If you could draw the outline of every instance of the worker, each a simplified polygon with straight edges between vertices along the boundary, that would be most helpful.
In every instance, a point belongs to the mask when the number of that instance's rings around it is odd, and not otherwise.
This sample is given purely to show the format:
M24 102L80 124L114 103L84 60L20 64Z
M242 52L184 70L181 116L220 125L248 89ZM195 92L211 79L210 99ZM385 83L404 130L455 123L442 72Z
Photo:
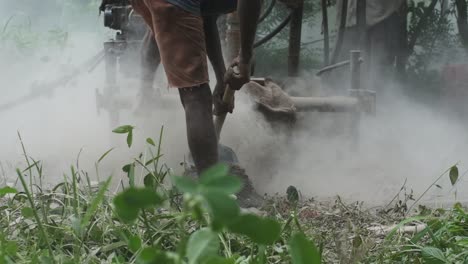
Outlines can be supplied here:
M217 83L213 93L216 114L229 110L227 106L223 106L221 100L226 84L237 90L250 80L250 72L253 53L253 46L259 14L261 7L261 0L238 0L237 9L240 21L241 41L241 48L238 56L226 71L222 57L219 36L217 32L215 15L206 15L202 18L202 5L212 6L216 8L225 8L233 0L132 0L132 5L136 12L140 14L151 29L152 33L156 40L157 47L154 51L158 50L170 87L178 88L181 101L185 111L188 145L197 170L199 174L214 165L218 162L218 144L213 122L213 96L209 84L207 59L208 55L215 71Z
M208 57L211 63L216 79L216 84L213 95L214 105L214 114L217 115L227 112L232 112L233 105L226 105L222 102L222 98L225 86L224 79L226 69L222 52L221 41L217 23L218 18L223 15L236 11L238 0L234 0L216 1L210 0L201 2L201 14L203 21L207 52ZM155 73L161 62L159 50L151 27L149 27L142 41L141 56L141 63L142 69L141 80L141 84L139 96L140 98L137 109L137 113L145 113L149 110L153 109L155 102L160 98L160 94L155 94L153 87L155 77Z

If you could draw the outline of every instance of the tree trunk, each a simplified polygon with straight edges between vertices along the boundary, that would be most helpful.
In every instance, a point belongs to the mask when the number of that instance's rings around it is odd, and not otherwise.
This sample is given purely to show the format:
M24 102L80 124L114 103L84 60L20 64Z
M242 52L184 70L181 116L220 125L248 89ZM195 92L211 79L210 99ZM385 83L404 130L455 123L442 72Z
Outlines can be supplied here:
M468 52L468 14L467 1L465 0L455 0L455 5L457 12L458 16L457 17L457 24L461 41L466 51Z

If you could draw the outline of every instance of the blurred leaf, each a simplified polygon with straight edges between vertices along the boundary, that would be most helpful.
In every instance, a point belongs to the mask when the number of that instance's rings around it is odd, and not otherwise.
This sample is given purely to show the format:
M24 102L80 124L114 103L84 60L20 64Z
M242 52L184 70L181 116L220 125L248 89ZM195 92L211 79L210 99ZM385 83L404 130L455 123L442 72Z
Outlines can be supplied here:
M426 247L421 250L423 260L428 264L442 264L449 263L444 254L440 249L432 247Z
M130 169L128 173L129 183L129 184L131 187L135 187L135 164L132 164L130 167Z
M133 236L129 239L128 244L129 248L131 252L136 253L142 246L142 241L140 237L138 236Z
M223 164L218 164L208 169L200 175L200 183L203 185L208 185L212 182L218 180L216 179L222 178L226 176L228 176L229 171L229 167L227 165Z
M449 176L452 186L456 184L458 180L459 176L459 171L457 166L453 166L450 170Z
M281 225L276 221L272 219L264 219L252 214L246 214L240 216L232 223L228 227L231 232L239 234L245 235L250 238L253 242L264 245L270 245L274 243L279 237L281 232Z
M201 229L190 236L187 247L187 257L189 261L188 263L190 264L205 263L208 258L212 256L216 256L219 250L220 242L217 234L212 231L208 229Z
M145 165L146 166L151 165L149 164L156 162L154 161L158 161L163 155L160 155L146 162Z
M129 149L132 145L133 139L133 130L131 130L128 132L127 138L127 142Z
M124 166L123 165L122 169L124 172L128 174L130 171L132 165L133 167L133 164L128 164Z
M112 148L110 149L103 154L98 160L98 163L100 163L110 152L114 150L114 148Z
M118 134L126 134L131 132L134 128L133 126L127 125L123 125L125 126L121 126L113 130L112 132Z
M147 264L170 264L175 263L173 262L175 261L168 257L166 253L159 250L160 249L154 248L144 248L138 258L138 263Z
M135 168L135 163L131 163L133 164L128 164L123 167L122 170L126 173L129 180L129 184L131 187L135 187L135 176L134 172Z
M21 213L23 217L28 218L32 218L34 215L33 209L29 207L24 207L21 209Z
M8 187L0 188L0 198L1 198L8 194L16 194L18 191L14 188L10 187L6 186Z
M99 206L105 198L105 194L109 187L112 179L112 177L109 177L100 188L98 192L92 201L87 210L81 222L81 230L82 230L87 226L89 225L91 219L96 212Z
M204 189L208 190L221 192L228 195L235 194L241 190L243 185L241 180L234 176L226 176L211 180L210 182L206 183L201 186Z
M186 193L194 194L197 193L198 186L196 182L192 179L188 177L173 177L172 179L173 183L181 192Z
M231 197L222 192L209 190L210 191L206 191L202 194L205 200L209 211L212 218L212 228L216 231L220 230L221 228L230 224L238 217L240 213L240 209L236 201Z
M4 248L5 252L10 255L16 255L16 254L18 251L18 243L14 241L5 241Z
M205 264L234 264L239 263L234 259L226 259L218 256L216 257L212 257L208 259L203 263Z
M314 244L307 239L305 235L301 233L297 233L292 236L289 242L289 250L292 260L292 264L321 264L321 257L319 252Z
M153 146L157 146L156 145L153 139L149 138L147 138L146 142L151 145Z
M259 246L257 257L254 259L252 264L267 264L268 262L267 263L266 248L267 250L266 246L262 245L263 246Z
M115 197L113 201L116 208L116 213L123 221L128 222L132 222L136 220L141 209L149 208L158 205L162 203L162 198L153 190L149 188L144 188L140 189L136 188L129 188Z
M154 189L155 185L155 179L153 175L153 174L150 173L148 174L144 177L144 185L145 187Z
M200 185L203 190L208 190L220 192L230 195L230 194L234 194L238 192L242 189L242 182L239 178L229 175L229 167L224 164L218 164L207 170L203 173L200 179Z

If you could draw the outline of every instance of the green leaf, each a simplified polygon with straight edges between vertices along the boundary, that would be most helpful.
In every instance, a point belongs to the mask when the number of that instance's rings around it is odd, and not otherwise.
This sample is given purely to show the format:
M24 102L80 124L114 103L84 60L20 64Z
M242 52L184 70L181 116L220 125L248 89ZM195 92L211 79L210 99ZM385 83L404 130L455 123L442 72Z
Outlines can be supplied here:
M160 249L154 248L144 248L138 258L138 263L147 264L170 264L174 263L174 260L168 257L166 253L159 250Z
M186 193L194 194L198 192L198 186L196 182L194 180L187 177L173 177L172 179L173 183L181 192Z
M157 146L156 145L153 139L149 138L147 138L146 142L151 145L153 146Z
M37 161L35 162L29 166L25 169L24 168L23 173L28 171L32 169L32 168L37 166L40 162L41 161Z
M267 247L263 245L261 245L260 247L259 245L258 253L252 264L267 264L267 258L266 253Z
M134 236L130 238L128 242L128 246L131 252L136 253L142 246L142 241L140 237L138 236Z
M189 261L188 263L191 264L203 263L209 258L217 255L219 249L220 243L218 235L212 231L208 229L201 229L190 236L187 247L187 257Z
M118 134L126 134L131 132L134 128L133 126L127 125L123 125L125 126L121 126L113 130L112 132Z
M217 231L230 224L238 217L240 213L240 209L236 201L230 196L222 192L209 190L201 194L205 200L208 210L212 218L212 228Z
M445 256L443 252L440 249L432 247L426 247L421 250L423 260L428 264L443 264L448 263L448 261Z
M8 187L0 188L0 198L1 198L8 194L16 194L18 191L14 188L10 187L6 186Z
M131 130L127 135L127 142L129 149L132 145L133 139L133 130Z
M155 184L155 178L152 173L150 173L144 177L144 186L148 188L153 188L154 190Z
M151 164L151 163L155 163L154 162L159 160L163 155L159 155L159 156L153 158L145 163L145 166L147 166Z
M130 167L129 173L128 171L129 184L131 187L135 187L135 164L131 164L133 165Z
M206 183L202 183L201 185L202 189L221 192L226 194L228 195L235 194L241 190L243 185L241 180L234 176L225 176L220 178L214 179Z
M392 239L397 233L400 228L409 223L411 223L417 221L421 221L426 220L431 218L427 216L416 216L404 220L394 227L386 237L385 240L388 241Z
M305 235L301 233L297 233L292 236L289 242L289 251L291 256L292 264L321 264L321 257L319 252L314 244L307 239Z
M234 264L238 263L235 259L231 258L232 259L227 259L217 256L216 257L212 257L208 259L203 263L206 264Z
M140 189L136 188L129 188L115 197L113 201L115 206L117 215L125 222L132 222L136 220L141 209L144 209L156 206L162 203L162 198L153 190L149 188L144 188Z
M112 177L109 177L100 188L94 199L93 199L84 216L81 222L81 229L82 229L89 225L91 219L96 212L99 206L104 199L105 198L105 194L109 187L112 179Z
M208 169L200 175L200 183L203 185L209 185L209 183L218 179L221 178L228 176L229 171L229 167L227 165L223 164L218 164Z
M26 218L30 218L34 217L34 213L32 208L28 207L23 207L21 210L21 212L22 216Z
M100 163L110 152L114 150L114 148L112 148L110 149L103 154L98 160L98 163Z
M264 219L252 214L246 214L240 216L232 223L228 227L231 232L239 234L245 235L250 238L253 242L264 245L270 245L274 243L279 237L281 232L281 226L276 220L266 218Z
M450 180L453 187L457 182L459 177L459 171L457 166L453 166L450 170L449 175Z
M222 192L226 194L234 194L242 189L242 182L239 178L232 176L228 175L229 171L229 167L223 164L218 164L207 170L202 174L200 180L200 184L201 188L209 190Z
M124 166L123 165L122 169L124 172L128 174L130 171L132 165L133 167L133 164L128 164Z
M14 254L15 256L18 251L18 243L14 241L5 241L4 247L4 251L8 254L13 256Z
M133 164L128 164L123 167L122 170L127 173L127 176L129 180L129 184L131 187L135 187L135 176L134 172L135 168L135 163L131 163Z

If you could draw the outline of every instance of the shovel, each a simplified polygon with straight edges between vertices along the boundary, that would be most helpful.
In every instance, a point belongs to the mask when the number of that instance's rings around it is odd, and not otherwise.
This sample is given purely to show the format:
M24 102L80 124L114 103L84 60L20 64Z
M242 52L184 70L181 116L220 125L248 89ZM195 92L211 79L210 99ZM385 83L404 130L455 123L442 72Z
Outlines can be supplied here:
M229 147L218 143L219 160L227 163L236 164L239 162L236 153ZM217 136L218 142L220 141L221 133L224 124L227 116L227 112L220 115L215 116L214 122L215 130ZM235 90L231 89L227 84L223 97L223 102L228 105L232 105L234 98Z

